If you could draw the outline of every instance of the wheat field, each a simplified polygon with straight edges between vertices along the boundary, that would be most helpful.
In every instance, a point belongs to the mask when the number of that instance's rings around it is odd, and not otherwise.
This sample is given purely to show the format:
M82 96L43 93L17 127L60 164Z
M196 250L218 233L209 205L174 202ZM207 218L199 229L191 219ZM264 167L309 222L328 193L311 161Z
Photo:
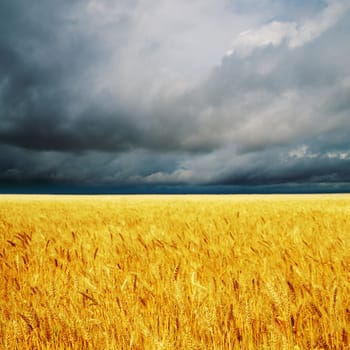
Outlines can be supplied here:
M350 195L335 195L269 196L0 196L0 349L294 349L350 349Z

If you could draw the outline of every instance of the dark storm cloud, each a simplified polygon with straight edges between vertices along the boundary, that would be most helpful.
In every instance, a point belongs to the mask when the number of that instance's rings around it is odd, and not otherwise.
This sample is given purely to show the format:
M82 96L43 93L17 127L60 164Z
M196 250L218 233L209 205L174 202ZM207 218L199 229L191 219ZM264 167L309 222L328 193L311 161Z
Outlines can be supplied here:
M219 184L232 185L254 186L259 185L270 185L297 184L303 184L307 183L311 184L320 183L346 183L350 182L350 158L346 159L323 157L316 158L294 159L287 161L272 159L262 156L260 160L256 164L245 169L241 169L236 172L233 169L231 174L217 181Z
M122 185L135 185L142 179L155 173L162 167L174 172L179 164L179 157L171 154L156 154L146 151L135 151L125 152L115 155L110 153L91 151L81 154L51 151L39 152L17 148L10 146L0 146L0 183L15 184L20 184L24 185L32 183L36 184L71 185L81 185L85 186L98 185L102 184L111 186ZM134 174L138 174L137 178Z
M2 25L0 48L1 54L0 89L0 143L39 151L48 150L74 152L90 150L117 152L138 148L143 148L164 151L168 150L199 151L208 149L208 145L200 140L191 141L191 135L197 128L187 114L176 110L175 103L164 105L161 100L155 107L141 109L134 106L142 103L136 94L131 102L125 102L120 95L119 76L112 76L116 72L106 70L109 63L106 57L122 55L122 49L131 19L126 14L119 20L114 21L112 27L93 28L107 34L113 34L113 47L107 47L96 32L89 33L89 24L84 23L79 14L83 7L83 1L57 3L41 1L31 5L29 9L24 1L14 1L9 4L2 4L0 10L7 20ZM99 72L104 80L100 91L96 87L100 79L95 77ZM109 73L116 81L109 82Z
M40 1L30 5L22 1L12 1L1 5L0 11L5 20L2 24L0 48L1 52L1 95L0 114L1 112L0 139L1 143L37 150L80 151L88 149L117 150L124 149L135 142L136 130L128 121L127 113L115 106L112 111L107 105L110 101L104 101L91 94L92 87L87 77L93 64L99 64L103 48L92 41L98 39L93 35L89 36L79 29L80 24L75 22L74 15L69 16L70 12L79 10L79 2L50 2Z
M15 0L0 3L0 183L20 183L136 185L202 185L245 186L317 183L349 183L350 83L349 46L350 20L349 7L346 1L313 2L265 1L234 2L234 7L223 1L208 0L192 4L167 0L156 6L153 0L115 2L83 0L57 2L40 0L29 5L26 1ZM228 30L232 30L233 46L226 42ZM259 12L252 10L259 3ZM254 28L239 34L241 29ZM237 29L231 25L237 21ZM193 25L194 16L198 25Z

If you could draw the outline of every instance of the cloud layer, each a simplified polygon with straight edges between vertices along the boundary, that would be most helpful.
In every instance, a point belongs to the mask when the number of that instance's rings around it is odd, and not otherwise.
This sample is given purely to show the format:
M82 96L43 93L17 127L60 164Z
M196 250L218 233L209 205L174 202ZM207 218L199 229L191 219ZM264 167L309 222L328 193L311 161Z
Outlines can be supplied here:
M0 25L0 184L102 185L120 188L124 186L160 186L202 188L209 186L233 187L300 186L316 185L326 189L347 190L350 182L350 74L348 37L350 33L350 4L344 0L297 2L269 0L232 1L224 0L187 1L123 0L114 2L99 0L59 2L39 0L29 7L24 0L0 3L1 20Z

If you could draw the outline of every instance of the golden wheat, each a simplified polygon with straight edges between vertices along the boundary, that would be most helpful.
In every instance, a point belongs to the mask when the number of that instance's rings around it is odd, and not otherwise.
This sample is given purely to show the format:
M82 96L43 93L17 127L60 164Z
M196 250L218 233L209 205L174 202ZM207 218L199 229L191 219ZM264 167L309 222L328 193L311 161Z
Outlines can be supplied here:
M350 317L350 195L309 196L80 196L0 196L0 349L266 349L349 349Z

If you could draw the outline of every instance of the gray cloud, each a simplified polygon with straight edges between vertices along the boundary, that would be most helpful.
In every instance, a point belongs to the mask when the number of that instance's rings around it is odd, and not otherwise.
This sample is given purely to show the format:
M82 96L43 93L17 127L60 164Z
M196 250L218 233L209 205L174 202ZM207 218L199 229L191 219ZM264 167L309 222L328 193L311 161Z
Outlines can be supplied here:
M350 32L350 11L346 1L312 1L307 4L283 1L233 2L208 0L191 4L181 1L175 4L169 0L159 3L153 0L109 2L105 1L37 2L28 8L24 1L16 0L0 5L1 21L0 30L0 183L21 183L135 185L241 185L245 186L317 183L349 183L350 76L348 36ZM259 3L259 12L252 9Z

